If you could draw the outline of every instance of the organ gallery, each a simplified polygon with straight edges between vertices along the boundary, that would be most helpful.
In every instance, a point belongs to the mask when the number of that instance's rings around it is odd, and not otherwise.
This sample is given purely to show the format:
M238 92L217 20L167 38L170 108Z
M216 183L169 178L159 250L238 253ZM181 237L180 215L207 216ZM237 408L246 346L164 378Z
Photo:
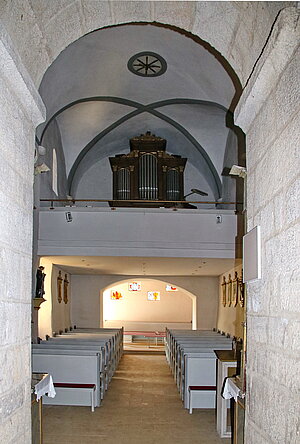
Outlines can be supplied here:
M184 171L187 160L179 155L173 155L166 152L167 141L164 139L155 135L149 131L144 134L134 137L130 139L130 152L127 154L122 154L111 157L109 159L113 174L113 206L144 206L149 207L172 206L172 201L182 201L184 198ZM188 204L184 204L187 208L192 207Z

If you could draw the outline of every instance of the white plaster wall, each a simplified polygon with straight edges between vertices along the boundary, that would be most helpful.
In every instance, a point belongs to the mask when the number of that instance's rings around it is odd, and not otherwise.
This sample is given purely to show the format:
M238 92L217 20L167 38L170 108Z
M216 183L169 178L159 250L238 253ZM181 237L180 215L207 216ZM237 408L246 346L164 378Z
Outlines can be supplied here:
M180 290L176 292L166 292L166 283L157 280L139 279L138 282L141 282L141 291L128 291L128 281L114 286L104 291L103 296L103 311L104 327L109 324L105 321L130 321L142 323L158 323L167 324L168 322L187 323L191 328L192 318L192 299L184 292ZM160 301L148 301L148 291L158 291L160 294ZM115 291L122 293L122 299L118 300L112 300L110 294ZM142 331L145 328L141 327Z
M282 443L297 444L300 439L300 406L299 402L300 370L299 348L300 332L299 274L300 262L299 210L300 186L300 139L299 135L300 113L300 83L299 44L300 40L299 11L295 8L289 8L281 13L265 50L242 97L236 116L236 122L247 134L248 196L247 204L248 212L248 229L260 224L262 237L262 279L248 284L247 325L247 376L246 443Z
M46 274L44 284L45 293L43 298L47 300L40 307L38 314L38 336L44 340L46 335L52 336L53 331L57 333L61 330L69 329L71 325L70 317L71 295L71 278L70 274L65 272L63 269L56 266L47 258L41 258L40 265L45 266L44 273ZM63 299L64 295L64 286L62 281L61 292L62 300L60 304L58 301L58 297L57 278L59 274L61 270L62 279L64 279L66 274L69 282L68 289L68 301L66 304Z
M53 265L51 286L52 288L52 331L57 333L61 330L69 329L71 325L70 322L71 284L71 279L70 275L63 270L63 269ZM58 295L57 278L59 274L60 270L62 279L64 279L66 274L69 282L68 289L68 301L66 304L64 301L64 284L62 281L61 292L62 300L59 304L58 299Z
M222 289L223 277L224 275L227 283L229 279L229 274L231 275L231 279L234 279L235 273L236 271L240 279L242 272L242 265L239 265L231 269L230 269L219 277L219 297L218 312L217 329L228 333L232 336L243 338L243 328L242 323L244 320L244 311L245 309L238 304L235 307L233 303L229 306L227 297L226 307L223 304L223 296Z
M82 327L100 327L100 315L102 308L100 304L100 291L125 280L129 282L133 280L140 280L137 276L132 276L76 275L72 275L72 294L71 319L72 325L76 325ZM218 303L218 277L183 277L165 276L163 277L147 277L157 281L161 281L172 284L191 293L196 297L196 320L198 329L211 329L216 326Z

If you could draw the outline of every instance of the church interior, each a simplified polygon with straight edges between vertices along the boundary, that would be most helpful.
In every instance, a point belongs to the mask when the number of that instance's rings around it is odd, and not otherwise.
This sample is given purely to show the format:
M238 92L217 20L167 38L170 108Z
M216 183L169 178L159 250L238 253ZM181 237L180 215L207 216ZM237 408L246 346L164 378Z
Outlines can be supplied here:
M300 440L299 367L299 192L299 6L297 2L203 2L64 0L19 0L0 3L1 96L3 105L0 115L2 174L0 185L0 245L1 281L0 363L3 373L0 394L0 442L18 444L87 443L169 443L296 444Z

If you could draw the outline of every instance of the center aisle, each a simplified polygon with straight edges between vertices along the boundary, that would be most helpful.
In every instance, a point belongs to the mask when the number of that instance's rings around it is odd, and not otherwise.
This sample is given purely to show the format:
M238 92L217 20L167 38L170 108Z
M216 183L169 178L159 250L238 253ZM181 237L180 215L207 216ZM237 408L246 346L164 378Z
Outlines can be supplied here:
M192 416L182 406L176 386L164 356L151 354L125 354L122 358L102 405L92 413L88 407L44 406L44 444L141 444L229 444L230 439L219 439L215 429L215 410L193 410Z

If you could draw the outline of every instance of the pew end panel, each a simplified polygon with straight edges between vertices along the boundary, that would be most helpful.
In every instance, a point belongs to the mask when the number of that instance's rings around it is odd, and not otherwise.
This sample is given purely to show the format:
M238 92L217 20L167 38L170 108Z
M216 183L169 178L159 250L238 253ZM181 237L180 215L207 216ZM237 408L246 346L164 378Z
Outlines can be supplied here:
M85 384L63 383L54 383L56 394L55 398L51 398L45 397L43 402L47 405L61 405L84 406L91 406L91 411L94 412L96 401L96 384Z
M77 385L91 384L95 385L95 401L94 406L98 407L101 403L101 392L100 375L99 356L96 352L90 355L62 354L56 354L52 353L46 354L34 353L32 357L32 368L34 372L44 373L46 372L52 375L54 383L64 383L75 385L67 389L59 388L60 394L57 399L48 398L46 403L56 405L56 401L63 405L86 405L91 406L91 396L87 389L84 391L78 387L74 387ZM80 397L85 404L78 404Z
M184 407L189 410L190 407L190 395L189 386L205 386L216 387L216 361L214 353L202 353L197 356L193 355L190 356L186 355L185 360L184 396L183 398L184 402ZM209 408L214 409L216 404L216 390L196 390L193 399L193 404L192 408Z

